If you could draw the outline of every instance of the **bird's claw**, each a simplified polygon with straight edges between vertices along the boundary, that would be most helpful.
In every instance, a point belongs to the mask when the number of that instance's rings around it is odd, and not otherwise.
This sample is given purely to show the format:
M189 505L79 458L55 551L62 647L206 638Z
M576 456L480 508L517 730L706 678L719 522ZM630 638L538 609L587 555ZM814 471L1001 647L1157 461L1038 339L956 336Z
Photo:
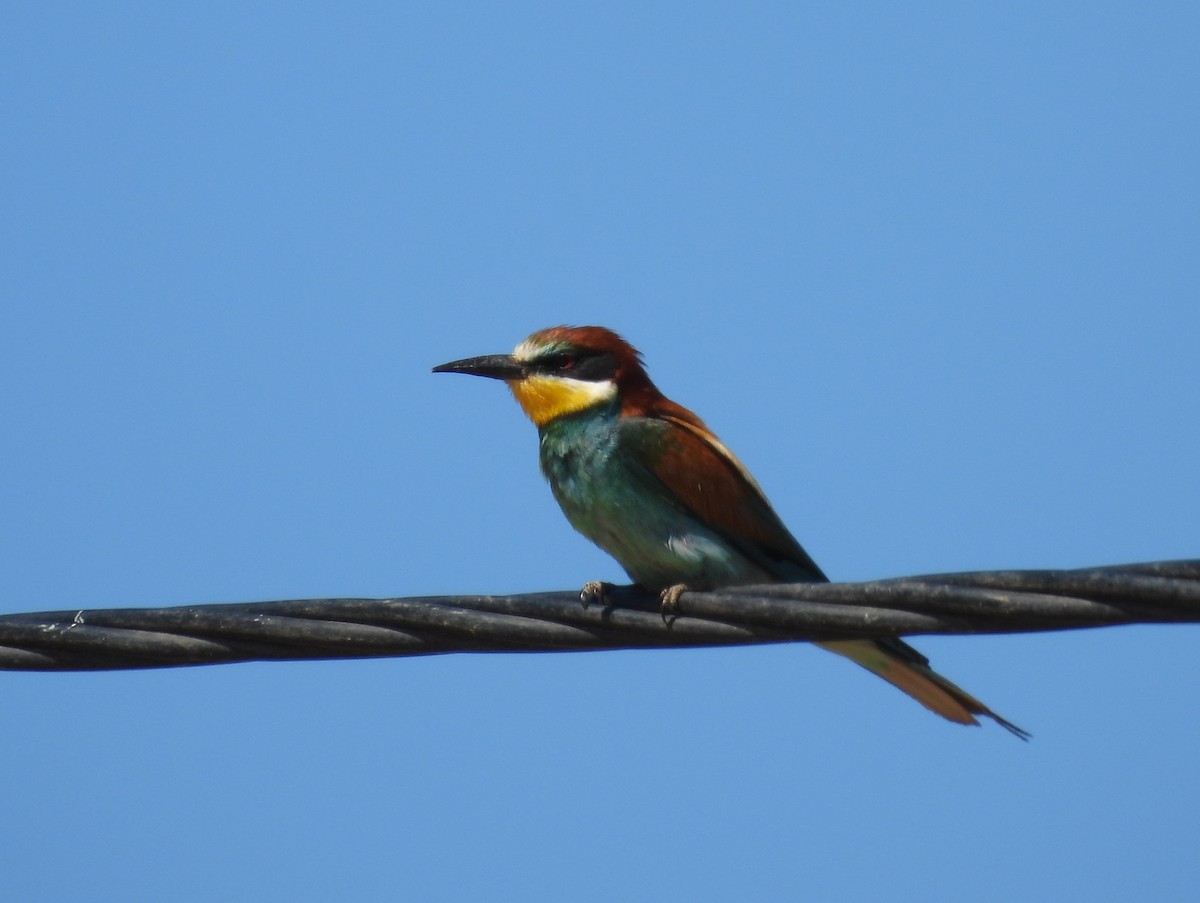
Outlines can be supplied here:
M592 603L604 604L608 591L613 588L613 584L601 581L589 581L581 588L580 595L580 599L583 609L587 610Z
M687 585L682 583L669 586L661 592L661 616L664 624L670 628L679 615L680 608L679 601L681 595L688 589Z

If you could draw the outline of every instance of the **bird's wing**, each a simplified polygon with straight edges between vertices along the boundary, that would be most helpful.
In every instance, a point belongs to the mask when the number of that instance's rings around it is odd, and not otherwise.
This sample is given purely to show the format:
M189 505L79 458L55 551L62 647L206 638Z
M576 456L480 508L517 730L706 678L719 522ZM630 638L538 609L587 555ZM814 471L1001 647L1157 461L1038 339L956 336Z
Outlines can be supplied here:
M656 482L664 495L681 510L722 535L731 545L781 580L825 582L827 578L782 523L756 482L737 459L707 428L684 411L680 416L662 412L653 417L630 418L631 441L624 445L644 479ZM961 724L977 724L976 715L988 716L1022 739L1029 734L1002 717L930 668L924 656L899 638L825 641L820 646L850 659L877 674L943 717Z
M668 413L652 417L632 418L626 427L636 434L625 445L637 466L663 487L673 503L724 538L771 574L786 580L826 581L825 575L786 528L751 475L738 460L702 423Z

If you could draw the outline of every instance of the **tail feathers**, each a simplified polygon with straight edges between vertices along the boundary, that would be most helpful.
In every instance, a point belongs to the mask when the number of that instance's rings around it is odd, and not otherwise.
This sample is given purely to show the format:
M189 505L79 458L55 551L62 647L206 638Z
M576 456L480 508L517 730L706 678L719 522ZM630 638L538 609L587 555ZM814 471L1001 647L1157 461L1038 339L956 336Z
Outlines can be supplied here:
M987 706L929 668L927 659L905 642L897 640L869 640L833 641L817 644L825 649L848 658L886 680L932 711L953 722L966 725L978 725L977 715L988 717L1023 740L1029 740L1030 734L992 711Z

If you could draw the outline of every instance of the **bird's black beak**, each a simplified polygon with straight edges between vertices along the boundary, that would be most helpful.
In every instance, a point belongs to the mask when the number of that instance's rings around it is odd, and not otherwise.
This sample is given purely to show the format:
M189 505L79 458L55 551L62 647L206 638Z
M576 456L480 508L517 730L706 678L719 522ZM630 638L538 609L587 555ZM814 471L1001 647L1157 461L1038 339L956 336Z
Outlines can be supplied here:
M434 367L432 372L437 373L443 372L462 373L503 380L519 380L525 376L525 367L510 355L487 355L454 361Z

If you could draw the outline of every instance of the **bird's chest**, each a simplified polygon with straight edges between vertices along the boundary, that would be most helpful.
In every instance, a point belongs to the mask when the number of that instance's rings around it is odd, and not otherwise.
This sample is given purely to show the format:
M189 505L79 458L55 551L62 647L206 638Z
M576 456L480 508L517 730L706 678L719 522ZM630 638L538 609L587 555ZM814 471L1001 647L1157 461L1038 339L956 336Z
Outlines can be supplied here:
M540 445L540 464L556 498L571 523L583 533L600 543L605 524L619 517L635 493L627 469L621 461L619 438L615 423L607 421L558 424L542 433Z
M710 584L744 581L756 576L744 571L746 563L678 504L646 470L644 450L635 455L627 444L646 441L644 436L630 436L616 420L556 423L541 433L540 463L563 512L574 527L618 560L634 580L653 589L685 581Z

